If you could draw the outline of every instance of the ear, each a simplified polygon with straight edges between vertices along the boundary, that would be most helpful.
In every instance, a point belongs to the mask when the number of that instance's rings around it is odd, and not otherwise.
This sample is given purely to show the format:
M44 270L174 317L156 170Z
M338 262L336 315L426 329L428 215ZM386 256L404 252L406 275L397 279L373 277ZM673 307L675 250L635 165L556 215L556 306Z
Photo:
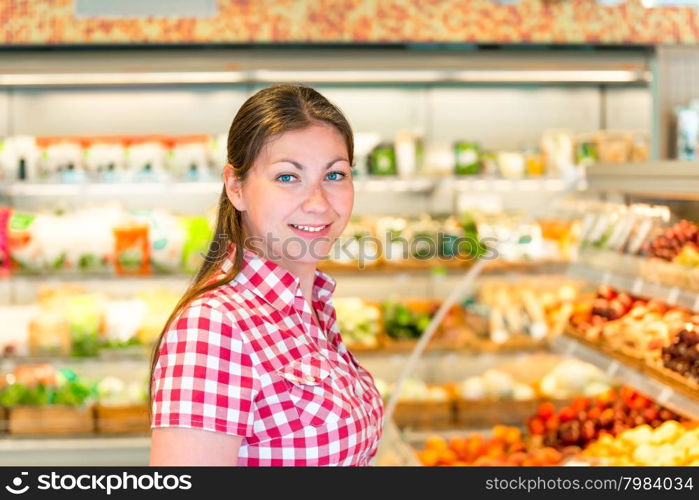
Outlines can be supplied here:
M245 211L246 208L242 192L242 182L235 176L233 166L230 164L226 164L223 171L224 183L226 189L227 197L238 211Z

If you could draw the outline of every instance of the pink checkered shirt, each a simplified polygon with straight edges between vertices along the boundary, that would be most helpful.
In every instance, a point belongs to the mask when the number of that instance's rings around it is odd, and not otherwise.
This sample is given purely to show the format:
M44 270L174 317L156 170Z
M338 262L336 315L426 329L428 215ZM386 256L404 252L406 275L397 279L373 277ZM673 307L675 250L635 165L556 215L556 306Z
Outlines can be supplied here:
M153 375L152 427L182 427L209 430L243 437L238 459L238 465L264 466L367 465L376 452L383 420L382 400L369 373L364 370L342 342L331 297L336 285L332 277L316 269L312 302L321 323L318 327L308 303L302 295L297 278L277 264L245 249L243 268L234 280L195 299L172 323L160 345L160 356ZM222 264L223 273L232 266L232 255Z

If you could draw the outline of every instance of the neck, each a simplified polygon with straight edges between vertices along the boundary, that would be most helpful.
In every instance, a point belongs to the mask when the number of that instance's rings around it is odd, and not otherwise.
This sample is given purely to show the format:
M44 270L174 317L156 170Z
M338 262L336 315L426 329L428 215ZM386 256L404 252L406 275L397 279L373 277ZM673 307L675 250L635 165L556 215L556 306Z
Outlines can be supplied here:
M282 267L296 276L299 280L300 288L305 299L310 303L312 300L312 292L315 279L316 263L305 263L294 261L286 261L282 260L277 263Z

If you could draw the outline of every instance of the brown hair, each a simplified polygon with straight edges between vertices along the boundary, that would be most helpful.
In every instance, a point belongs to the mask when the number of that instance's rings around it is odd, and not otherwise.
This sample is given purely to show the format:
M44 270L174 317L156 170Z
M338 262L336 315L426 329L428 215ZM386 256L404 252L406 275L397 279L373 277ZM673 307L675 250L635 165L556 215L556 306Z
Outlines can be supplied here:
M233 168L234 174L242 183L265 144L271 139L286 132L304 128L319 122L331 125L342 135L346 143L349 162L353 163L354 144L352 131L349 122L340 110L314 89L300 85L282 84L262 89L246 100L237 113L229 129L227 141L227 161ZM217 220L213 239L202 264L188 288L171 313L153 349L149 385L149 416L152 409L152 391L153 373L158 361L160 344L172 321L194 300L201 295L231 281L240 271L243 263L243 251L235 251L244 247L245 239L243 231L241 214L228 199L225 184L218 202ZM235 254L234 265L222 278L211 280L228 254L229 247Z

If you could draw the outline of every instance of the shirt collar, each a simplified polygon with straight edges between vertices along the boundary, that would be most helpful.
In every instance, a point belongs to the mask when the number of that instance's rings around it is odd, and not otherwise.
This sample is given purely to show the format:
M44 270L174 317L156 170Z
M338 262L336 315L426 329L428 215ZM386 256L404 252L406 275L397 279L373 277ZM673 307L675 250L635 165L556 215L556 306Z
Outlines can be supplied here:
M277 310L287 315L291 312L296 297L303 298L298 277L275 262L259 255L244 247L243 258L243 264L241 270L233 280L237 283L259 296ZM316 269L313 288L313 300L325 304L331 298L336 286L336 281L326 273ZM222 266L222 272L227 272L234 264L234 253L230 251Z

